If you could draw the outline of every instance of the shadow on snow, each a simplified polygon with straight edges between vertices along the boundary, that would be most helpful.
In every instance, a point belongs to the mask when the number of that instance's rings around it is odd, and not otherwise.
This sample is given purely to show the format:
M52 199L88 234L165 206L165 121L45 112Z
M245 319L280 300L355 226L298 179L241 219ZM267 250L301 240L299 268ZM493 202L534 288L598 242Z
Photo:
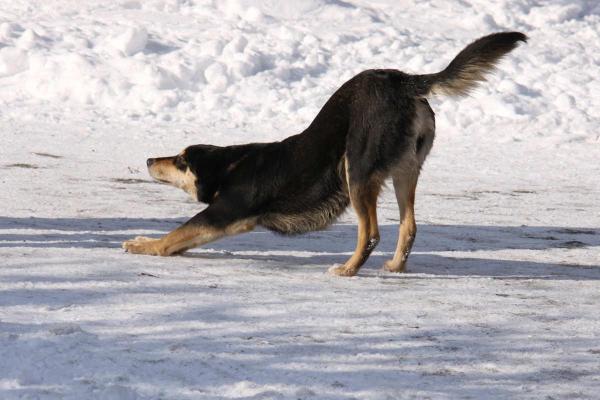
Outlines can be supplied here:
M600 267L570 263L554 263L511 259L483 258L477 254L465 257L464 252L515 250L539 250L585 248L600 246L600 229L536 226L496 226L419 224L417 238L410 260L409 271L432 274L444 277L456 276L531 277L555 279L600 279ZM0 248L77 248L82 249L119 248L123 241L139 235L159 236L175 228L186 220L177 218L164 219L128 218L22 218L0 217ZM342 263L354 249L357 226L349 224L336 224L326 230L293 237L277 235L260 229L250 233L210 243L199 249L186 253L183 257L207 260L251 260L272 262L276 268L292 268L302 265ZM381 224L380 229L382 241L362 271L380 266L393 255L397 238L397 224ZM399 276L391 274L384 276L391 279ZM18 229L19 233L5 232ZM459 251L464 253L459 255L451 254Z
M414 393L420 397L477 398L511 398L520 396L525 381L558 394L575 380L582 385L592 385L598 366L597 355L600 351L596 337L587 335L559 336L552 333L554 304L536 304L523 311L519 318L548 328L543 335L530 337L527 326L490 322L475 324L438 324L424 318L421 324L405 323L401 306L380 310L390 318L369 314L358 307L340 325L328 307L321 307L304 285L296 298L268 299L264 306L274 312L273 318L254 315L244 297L218 294L229 300L223 303L182 305L168 295L186 296L186 291L207 296L230 288L220 286L213 288L206 282L171 282L163 286L160 279L147 277L143 285L131 280L132 272L120 267L105 275L75 274L38 276L25 273L3 276L13 282L65 283L67 287L14 288L3 291L3 306L44 304L48 313L67 313L89 303L108 301L108 307L119 307L121 296L174 301L171 307L135 313L135 333L117 328L106 334L93 333L105 326L119 327L119 321L106 316L75 323L31 323L0 321L0 353L9 360L20 360L16 365L0 365L0 376L20 384L0 387L0 397L76 398L79 393L95 394L98 398L139 397L141 388L165 398L214 398L219 391L249 386L248 394L234 397L242 399L286 398L278 389L293 390L293 398L346 399L376 389L381 398L401 398L403 393ZM379 274L384 283L422 279L454 279L461 276L521 279L600 280L600 267L525 261L461 257L426 253L462 251L521 249L540 250L600 246L599 230L556 227L530 227L435 225L422 224L411 260L410 271L429 274ZM261 271L273 270L300 271L299 265L324 264L343 261L354 246L356 226L338 224L328 230L290 238L259 231L207 245L204 249L186 256L188 260L195 260L210 272L211 262L245 259L267 261ZM6 248L68 248L116 252L120 241L146 231L165 232L182 222L178 219L88 218L0 218L0 245ZM396 225L381 225L382 242L363 273L372 276L372 269L393 254L397 231ZM305 318L276 319L289 311L287 301L294 300L313 313L315 325L308 324ZM74 259L49 261L76 266L87 261L80 251ZM349 305L354 292L340 292L334 298ZM547 350L564 348L578 357L574 364L561 352ZM514 370L514 365L528 365L527 370ZM157 317L165 327L157 330L155 325ZM96 287L96 281L107 281L108 286ZM486 301L505 301L497 295ZM123 260L142 256L123 255ZM522 301L510 297L506 301Z

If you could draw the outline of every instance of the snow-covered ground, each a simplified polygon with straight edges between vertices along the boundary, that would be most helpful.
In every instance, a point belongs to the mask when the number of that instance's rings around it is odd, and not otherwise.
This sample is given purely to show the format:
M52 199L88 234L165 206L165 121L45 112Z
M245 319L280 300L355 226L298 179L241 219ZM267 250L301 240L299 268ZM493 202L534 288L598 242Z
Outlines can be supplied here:
M600 4L595 0L423 0L303 0L299 1L241 0L3 1L0 7L0 399L417 399L600 398L600 375ZM394 252L399 212L389 188L380 199L381 244L355 279L328 276L327 267L345 260L355 246L355 218L351 211L329 230L294 238L279 237L262 230L204 246L181 257L161 258L124 254L119 243L134 236L165 233L201 209L180 191L151 182L144 167L146 157L174 154L190 143L226 144L278 140L303 129L339 84L364 68L389 67L422 73L439 71L467 43L484 34L505 29L525 31L531 39L503 61L498 72L469 99L434 98L438 136L422 175L417 196L418 235L407 274L382 273L381 266Z

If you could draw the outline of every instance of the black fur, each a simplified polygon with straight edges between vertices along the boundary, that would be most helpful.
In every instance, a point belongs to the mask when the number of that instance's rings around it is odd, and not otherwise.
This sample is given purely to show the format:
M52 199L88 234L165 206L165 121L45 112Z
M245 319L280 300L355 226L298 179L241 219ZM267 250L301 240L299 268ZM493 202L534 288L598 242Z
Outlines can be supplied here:
M502 57L517 47L519 41L526 42L528 37L520 32L502 32L488 35L476 40L461 51L443 71L434 74L416 75L409 76L408 85L415 96L428 96L437 83L440 87L439 94L460 95L466 95L474 88L479 81L485 80L485 74L491 71Z
M198 145L188 147L184 153L185 160L197 177L198 200L211 205L225 203L235 211L235 219L244 216L259 216L258 223L279 233L294 234L325 228L347 208L349 199L344 162L344 157L349 165L349 177L359 185L374 174L387 175L391 167L408 151L408 139L412 137L411 123L415 115L414 98L405 95L402 90L404 73L392 70L368 70L359 74L344 84L329 100L306 130L279 142L222 147ZM223 214L219 220L223 225L234 221ZM281 221L295 220L293 224Z
M277 142L220 147L208 145L191 145L181 155L171 158L174 165L179 171L192 171L196 178L195 187L198 200L210 205L183 226L205 226L224 230L238 221L251 219L260 225L282 234L296 234L327 227L346 209L352 197L353 204L364 196L369 211L384 179L392 174L395 184L405 176L413 180L413 197L419 170L432 146L434 135L434 115L425 97L436 92L462 95L482 79L502 56L516 47L517 42L527 40L521 32L491 34L470 44L442 71L436 74L410 75L394 69L369 70L359 73L341 86L325 104L311 124L301 133ZM366 219L364 229L371 229L375 236L365 238L362 253L365 259L378 242L378 234ZM410 243L405 252L409 252L414 234L412 230ZM149 168L155 161L164 159L148 159Z

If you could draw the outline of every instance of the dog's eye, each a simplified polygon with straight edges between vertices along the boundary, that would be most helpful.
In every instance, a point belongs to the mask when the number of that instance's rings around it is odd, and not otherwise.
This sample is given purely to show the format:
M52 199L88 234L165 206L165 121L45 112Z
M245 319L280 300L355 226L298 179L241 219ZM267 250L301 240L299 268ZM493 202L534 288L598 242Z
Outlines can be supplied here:
M177 169L184 171L186 170L187 166L186 162L185 161L181 156L177 156L175 159L175 161L174 165L175 165Z

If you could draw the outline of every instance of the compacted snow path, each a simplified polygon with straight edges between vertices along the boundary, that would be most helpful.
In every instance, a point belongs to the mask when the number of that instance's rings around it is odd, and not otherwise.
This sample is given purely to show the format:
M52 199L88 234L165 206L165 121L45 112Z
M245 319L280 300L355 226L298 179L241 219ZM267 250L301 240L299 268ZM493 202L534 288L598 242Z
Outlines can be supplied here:
M596 1L363 1L307 0L287 2L260 0L210 1L164 0L101 2L48 1L4 2L0 10L0 399L416 399L597 398L600 390L600 144L600 8ZM412 72L437 72L470 41L489 32L511 29L524 31L531 39L503 61L497 73L472 96L464 99L435 98L431 102L437 116L437 140L422 175L417 195L418 234L407 274L384 273L380 267L394 252L399 214L390 188L380 197L381 243L357 277L344 279L327 275L328 266L345 261L355 246L355 218L351 210L328 230L293 238L277 236L262 230L210 244L179 257L161 258L124 254L120 242L137 235L162 235L202 209L177 190L152 182L143 167L146 157L175 154L190 143L228 144L282 139L303 129L335 89L354 74L366 68L390 67Z

